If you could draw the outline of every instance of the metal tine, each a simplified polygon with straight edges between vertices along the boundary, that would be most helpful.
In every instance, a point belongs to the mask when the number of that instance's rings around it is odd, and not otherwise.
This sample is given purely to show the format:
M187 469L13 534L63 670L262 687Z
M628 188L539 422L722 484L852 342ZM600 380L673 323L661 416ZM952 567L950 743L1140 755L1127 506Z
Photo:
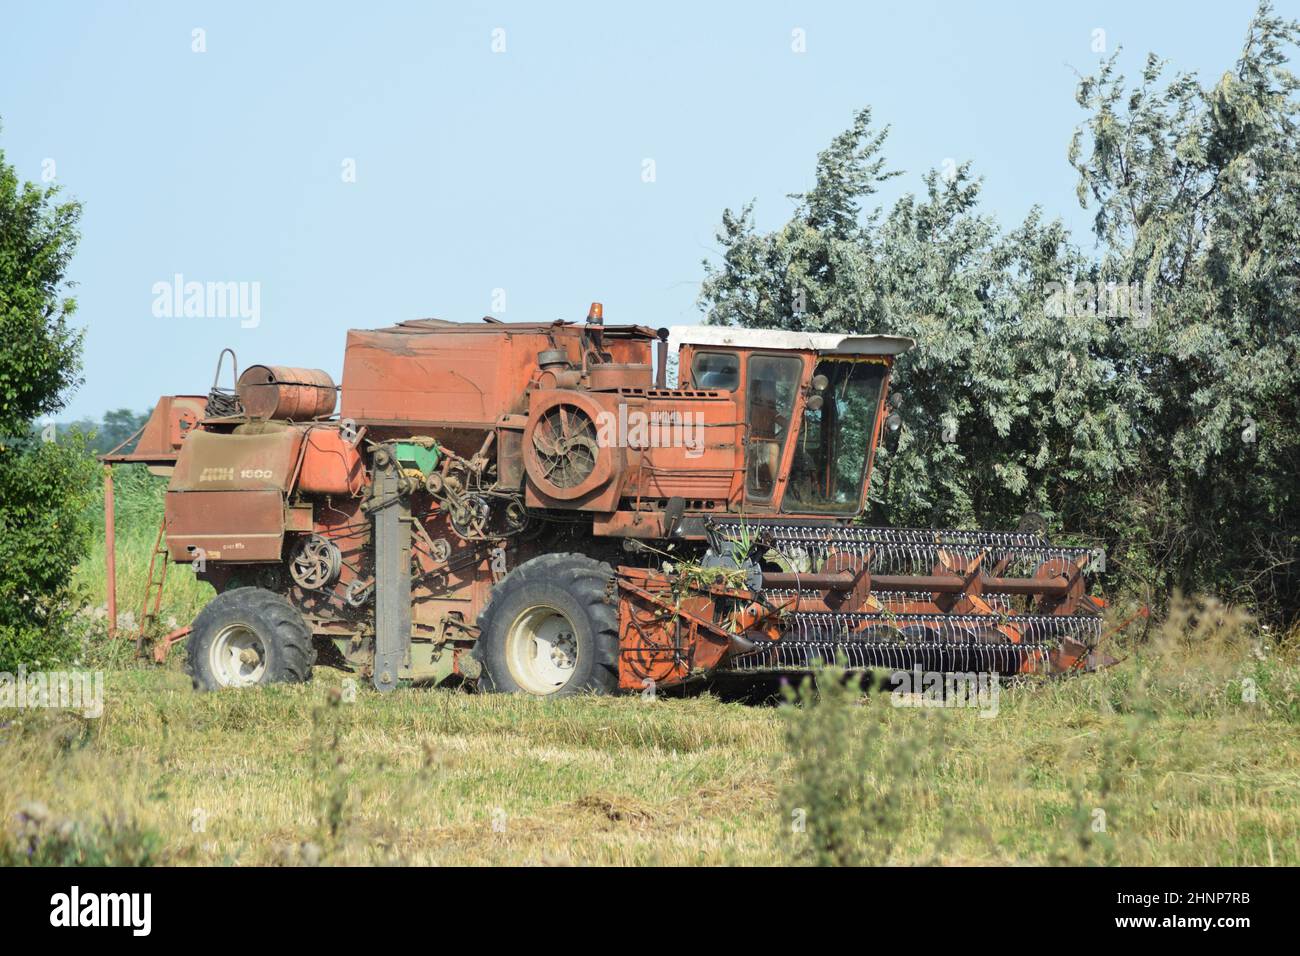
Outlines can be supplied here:
M935 531L916 529L852 528L814 529L776 523L760 523L749 527L767 534L779 545L788 545L795 542L825 548L835 546L863 549L884 544L894 545L914 552L916 548L928 552L939 546L970 553L988 547L997 561L1010 554L1024 561L1077 557L1087 553L1087 548L1054 546L1041 537L1023 533L950 531ZM731 528L740 529L740 522L720 520L714 526L722 537L735 537L726 533Z
M840 648L854 666L885 665L901 670L919 664L929 667L966 669L973 665L1012 674L1026 661L1041 658L1049 648L1068 635L1092 646L1101 635L1102 619L1090 616L1013 615L1007 619L1022 634L1019 644L988 644L975 640L975 634L993 623L990 615L899 614L888 619L896 627L925 626L924 633L901 643L887 637L869 635L870 626L885 622L879 614L868 612L797 612L782 619L787 637L775 646L769 646L735 660L734 666L745 670L771 666L772 659L801 666L817 655L831 662Z

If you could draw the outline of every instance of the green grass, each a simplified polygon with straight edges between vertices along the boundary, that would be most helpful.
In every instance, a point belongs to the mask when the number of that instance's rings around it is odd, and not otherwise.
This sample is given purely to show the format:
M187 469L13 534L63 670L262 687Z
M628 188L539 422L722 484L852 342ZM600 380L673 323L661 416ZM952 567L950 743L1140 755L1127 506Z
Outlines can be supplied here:
M195 694L178 669L122 669L107 674L105 714L95 721L56 711L8 711L0 728L0 814L10 825L8 857L72 826L83 829L96 860L107 852L91 837L100 832L122 859L183 864L354 863L467 864L775 864L806 859L820 813L838 813L865 860L903 864L1050 863L1238 865L1300 865L1300 726L1282 701L1300 671L1277 663L1268 694L1243 703L1231 675L1257 671L1259 662L1170 654L1132 659L1103 674L1004 688L997 717L983 718L974 710L896 709L884 693L846 702L848 734L865 733L862 793L805 792L808 831L792 834L791 780L807 779L785 721L812 721L817 706L791 710L693 698L586 698L550 701L407 688L382 697L361 684L350 704L339 672L320 668L312 684L210 694ZM818 805L822 797L848 800L852 807ZM67 857L60 842L39 859ZM40 824L19 814L35 803ZM1104 812L1105 832L1095 831L1098 809ZM123 832L146 844L123 843Z
M138 623L142 610L149 569L149 559L155 542L156 528L149 531L129 527L125 532L119 532L116 555L117 591L119 626L131 629ZM167 572L160 614L164 624L175 621L174 627L186 625L215 594L211 586L195 578L188 565L171 565ZM78 567L72 582L85 596L92 610L106 609L107 599L106 551L102 537L98 537L85 560Z
M119 629L133 637L142 617L151 555L156 543L166 481L150 475L143 466L119 466L115 471L117 608ZM107 560L101 503L91 517L97 526L90 551L73 574L73 585L87 605L79 622L86 651L84 661L94 664L118 664L122 656L107 642ZM188 624L215 593L210 586L196 579L187 565L171 565L167 571L159 619L151 637Z
M193 693L175 654L165 669L133 662L126 641L108 642L102 620L88 619L85 661L106 670L104 713L98 720L52 710L0 710L0 863L783 864L787 863L1300 865L1300 678L1294 635L1261 651L1261 635L1246 618L1213 602L1181 603L1145 642L1116 650L1126 659L1100 674L1004 686L994 718L974 710L894 708L887 694L828 694L796 708L730 704L711 696L538 700L407 688L383 697L332 669L318 668L313 683L212 694ZM118 555L121 607L137 611L154 532L156 484L140 483L131 494ZM185 624L211 591L173 567L162 616ZM78 569L78 580L102 602L103 550Z

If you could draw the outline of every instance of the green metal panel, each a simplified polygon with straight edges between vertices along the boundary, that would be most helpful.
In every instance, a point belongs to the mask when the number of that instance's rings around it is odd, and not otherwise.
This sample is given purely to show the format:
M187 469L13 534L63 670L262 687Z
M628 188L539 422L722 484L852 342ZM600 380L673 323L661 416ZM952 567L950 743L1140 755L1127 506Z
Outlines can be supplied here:
M435 469L440 461L440 455L436 446L429 447L413 442L397 442L395 446L396 459L404 467L418 468L423 474L428 475Z

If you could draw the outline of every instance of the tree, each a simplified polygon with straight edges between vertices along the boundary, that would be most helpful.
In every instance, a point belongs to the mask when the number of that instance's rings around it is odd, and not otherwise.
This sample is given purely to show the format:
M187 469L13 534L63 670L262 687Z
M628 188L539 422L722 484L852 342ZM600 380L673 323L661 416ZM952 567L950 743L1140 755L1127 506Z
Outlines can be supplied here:
M945 178L933 171L924 178L925 196L904 196L885 217L862 209L887 173L880 155L887 131L873 131L865 109L818 159L814 188L799 197L792 220L770 234L755 232L751 205L723 216L721 266L707 262L700 301L709 323L815 331L896 333L916 338L917 348L900 358L893 377L905 425L880 451L872 487L873 520L903 525L1013 525L1026 510L1041 511L1065 525L1087 509L1089 496L1101 493L1133 454L1129 420L1121 407L1126 384L1116 378L1101 343L1107 335L1104 320L1063 324L1047 314L1045 288L1085 267L1060 222L1044 222L1036 209L1018 229L1004 236L990 217L979 214L979 184L964 165Z
M101 422L86 418L67 424L60 424L57 429L60 435L73 431L78 431L92 436L89 444L90 450L97 454L105 454L130 437L146 423L150 415L149 411L136 413L126 407L105 412Z
M1059 530L1104 543L1119 584L1156 600L1176 588L1227 594L1284 623L1300 612L1300 318L1300 83L1286 67L1300 30L1261 4L1236 67L1207 90L1188 74L1162 82L1163 63L1151 56L1138 87L1129 91L1111 59L1079 85L1078 102L1091 114L1068 149L1083 205L1095 208L1094 230L1103 250L1095 260L1082 254L1058 220L1047 220L1038 208L1008 233L979 211L979 183L967 165L925 176L923 195L906 195L884 215L866 205L884 179L886 130L874 131L868 109L818 157L815 180L785 225L767 234L755 230L752 205L722 214L720 263L707 262L699 302L709 323L816 331L897 333L916 338L918 347L898 360L894 378L903 425L879 451L871 492L872 521L904 525L1008 527L1025 511L1039 511Z
M1070 145L1081 205L1095 209L1094 232L1106 247L1101 271L1121 282L1142 282L1153 304L1152 321L1123 329L1127 371L1149 395L1150 413L1142 424L1143 453L1129 510L1140 518L1163 587L1211 588L1285 619L1300 609L1300 223L1300 81L1287 69L1287 52L1300 41L1300 24L1277 17L1265 1L1251 22L1239 60L1208 90L1188 73L1163 80L1165 64L1152 54L1135 89L1128 89L1112 58L1078 86L1078 103L1092 114Z
M86 510L94 491L95 467L77 434L60 441L47 441L35 419L63 408L67 392L79 382L81 335L68 325L76 304L67 295L66 269L78 241L79 204L57 201L58 188L22 183L0 150L0 339L5 345L0 351L0 670L12 671L20 664L52 664L68 659L76 650L65 624L75 605L69 583L74 564L86 551L89 532Z

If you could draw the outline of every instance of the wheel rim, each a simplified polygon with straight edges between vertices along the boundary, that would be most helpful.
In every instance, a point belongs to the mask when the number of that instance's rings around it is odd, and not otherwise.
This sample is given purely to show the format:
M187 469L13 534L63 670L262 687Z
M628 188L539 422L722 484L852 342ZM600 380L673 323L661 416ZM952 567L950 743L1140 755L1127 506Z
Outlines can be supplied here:
M566 686L573 676L578 660L578 643L572 622L563 612L549 605L539 605L527 609L516 617L507 634L505 648L507 665L512 676L521 689L536 695L552 694Z
M212 643L209 652L210 669L218 683L225 687L238 687L254 685L261 681L266 672L268 657L265 644L252 628L243 624L231 624L219 631Z

